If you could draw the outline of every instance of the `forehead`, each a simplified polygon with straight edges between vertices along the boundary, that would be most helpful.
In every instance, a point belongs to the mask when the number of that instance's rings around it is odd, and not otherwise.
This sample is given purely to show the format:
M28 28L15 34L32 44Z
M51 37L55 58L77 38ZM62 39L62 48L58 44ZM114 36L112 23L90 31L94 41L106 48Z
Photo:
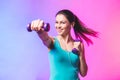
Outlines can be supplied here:
M62 20L66 21L67 20L66 16L62 14L58 14L56 17L56 20L59 21L64 21Z

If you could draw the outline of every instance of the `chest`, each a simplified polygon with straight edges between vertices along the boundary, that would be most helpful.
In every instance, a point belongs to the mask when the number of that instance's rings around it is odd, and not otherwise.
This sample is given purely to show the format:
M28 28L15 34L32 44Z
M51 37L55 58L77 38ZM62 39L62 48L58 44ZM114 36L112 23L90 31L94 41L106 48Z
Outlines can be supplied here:
M54 63L58 65L71 66L78 66L79 62L79 56L75 54L71 51L73 46L72 44L67 44L67 48L66 45L62 44L59 43L57 39L54 44L54 48L51 50L49 56L50 54L50 60L54 65ZM67 50L64 49L68 48L67 49Z
M62 41L59 42L62 49L68 51L72 51L74 44L73 42L66 43Z

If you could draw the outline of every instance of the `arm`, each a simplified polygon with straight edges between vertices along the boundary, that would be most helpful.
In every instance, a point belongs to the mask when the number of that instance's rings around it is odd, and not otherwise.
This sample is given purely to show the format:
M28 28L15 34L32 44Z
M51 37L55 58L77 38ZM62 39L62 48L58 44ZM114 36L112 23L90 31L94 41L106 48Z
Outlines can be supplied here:
M49 36L47 32L45 31L44 30L42 27L44 24L43 20L37 19L39 20L33 20L31 23L31 30L32 30L36 31L40 39L41 39L45 46L49 48L49 49L52 48L53 42L53 38Z
M82 42L80 45L79 51L80 49L79 55L80 53L79 58L80 62L80 66L79 67L81 76L83 77L87 75L88 67L86 63L85 56L84 46Z
M50 49L53 47L53 38L49 36L47 32L43 31L42 32L38 31L37 33L39 37L42 41L44 45Z

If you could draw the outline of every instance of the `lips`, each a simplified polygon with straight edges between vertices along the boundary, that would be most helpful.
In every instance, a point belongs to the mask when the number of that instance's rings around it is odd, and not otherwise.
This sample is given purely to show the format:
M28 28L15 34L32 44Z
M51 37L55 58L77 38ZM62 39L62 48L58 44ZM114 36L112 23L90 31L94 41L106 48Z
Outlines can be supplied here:
M62 32L62 29L57 29L57 32L60 32L58 33Z

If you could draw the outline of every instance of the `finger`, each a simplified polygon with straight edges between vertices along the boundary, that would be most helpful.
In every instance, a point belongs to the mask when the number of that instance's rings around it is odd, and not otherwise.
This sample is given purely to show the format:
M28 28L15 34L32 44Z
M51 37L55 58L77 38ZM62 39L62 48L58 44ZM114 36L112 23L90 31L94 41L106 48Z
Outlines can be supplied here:
M75 45L80 45L80 42L74 42Z
M38 30L41 30L44 25L44 21L39 19L38 22L38 26L37 24Z
M79 49L80 43L81 42L74 42L74 48Z
M31 29L36 31L37 29L37 20L33 20L31 23Z
M40 20L35 20L34 22L34 26L35 28L38 27L39 21Z
M31 30L34 30L34 21L32 21L31 24Z
M44 27L43 29L44 25L44 21L42 20L40 20L38 26L39 31L40 30L44 30Z
M44 21L42 20L40 20L40 26L43 27L44 25Z

